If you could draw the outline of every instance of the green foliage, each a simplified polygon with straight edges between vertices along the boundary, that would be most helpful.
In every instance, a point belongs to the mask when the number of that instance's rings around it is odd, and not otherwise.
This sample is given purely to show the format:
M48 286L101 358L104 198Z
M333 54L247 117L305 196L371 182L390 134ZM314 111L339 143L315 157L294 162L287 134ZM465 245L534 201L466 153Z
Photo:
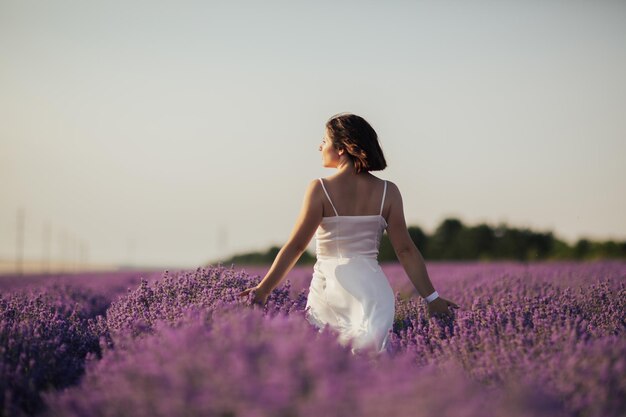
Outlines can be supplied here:
M464 226L460 220L453 218L449 218L444 220L431 236L423 234L420 229L416 228L421 234L417 239L410 233L412 239L426 260L515 260L524 261L570 259L592 260L599 259L621 259L626 258L626 241L622 242L609 241L605 242L593 242L587 239L581 239L574 246L570 246L565 242L558 239L550 232L537 232L527 229L510 228L505 223L494 227L484 224L473 226ZM379 254L379 261L384 262L398 261L387 235L385 234L381 242L381 250Z
M581 260L612 259L626 259L626 241L620 242L611 241L597 242L582 238L572 246L555 237L552 232L536 232L526 228L521 229L508 227L505 223L493 227L483 223L473 226L467 226L455 218L446 218L436 229L432 235L428 235L419 226L409 226L407 230L413 242L427 260L514 260L523 261L576 259ZM236 255L221 262L225 264L271 264L279 252L281 247L273 246L265 252L254 252ZM386 232L381 239L378 258L380 262L397 262L397 256ZM306 251L296 264L311 264L315 262L315 256Z
M279 253L281 248L277 246L272 246L265 252L251 252L242 254L238 254L220 262L225 265L231 264L242 265L262 265L271 264ZM306 250L296 263L296 265L309 264L313 264L316 258L307 251Z

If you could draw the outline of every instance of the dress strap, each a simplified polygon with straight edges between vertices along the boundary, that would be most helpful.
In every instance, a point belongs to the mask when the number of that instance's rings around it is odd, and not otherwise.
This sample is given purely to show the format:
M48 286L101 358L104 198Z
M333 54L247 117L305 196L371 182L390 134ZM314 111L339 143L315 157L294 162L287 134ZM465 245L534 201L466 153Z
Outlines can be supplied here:
M322 186L323 190L327 197L334 211L336 216L338 216L338 214L332 201L324 185L322 178L319 178L319 180Z
M384 180L384 188L383 195L380 208L380 215L382 215L383 208L386 192L387 186L387 182L388 181Z

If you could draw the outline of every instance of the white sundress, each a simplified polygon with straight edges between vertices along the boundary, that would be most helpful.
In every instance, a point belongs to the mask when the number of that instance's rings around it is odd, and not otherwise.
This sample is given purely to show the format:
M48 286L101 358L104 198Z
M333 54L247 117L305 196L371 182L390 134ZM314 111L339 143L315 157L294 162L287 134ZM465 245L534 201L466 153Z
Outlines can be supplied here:
M316 260L305 309L307 321L321 330L327 326L338 332L338 340L341 345L352 343L352 353L364 350L374 350L377 354L386 351L389 333L392 328L395 314L395 295L378 262L380 240L387 223L382 214L387 185L385 180L379 215L339 216L321 178L318 178L335 213L333 217L324 217L316 232Z

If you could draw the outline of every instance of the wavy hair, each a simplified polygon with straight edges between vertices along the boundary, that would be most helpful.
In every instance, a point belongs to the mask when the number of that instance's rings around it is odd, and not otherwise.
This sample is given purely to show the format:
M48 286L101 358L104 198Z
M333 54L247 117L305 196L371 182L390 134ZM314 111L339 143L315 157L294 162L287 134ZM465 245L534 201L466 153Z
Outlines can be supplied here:
M386 168L387 164L381 147L379 143L377 134L370 124L366 120L359 116L349 113L340 113L331 117L326 123L326 128L336 150L344 149L354 164L357 173L364 172L382 170Z

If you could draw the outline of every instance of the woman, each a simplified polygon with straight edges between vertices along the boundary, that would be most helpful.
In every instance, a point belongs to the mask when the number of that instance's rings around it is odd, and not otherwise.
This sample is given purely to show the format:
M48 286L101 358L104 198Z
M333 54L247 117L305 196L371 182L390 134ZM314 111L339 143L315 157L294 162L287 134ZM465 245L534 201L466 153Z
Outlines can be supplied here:
M364 118L351 114L338 114L326 122L326 132L320 147L324 167L337 168L336 175L311 181L306 192L301 212L288 242L283 246L263 280L255 287L244 290L238 295L245 296L253 292L253 303L263 305L271 292L282 280L306 249L315 233L317 258L307 300L306 319L321 330L327 325L339 332L339 342L343 345L351 343L353 353L359 350L373 349L378 353L384 352L393 323L395 296L377 261L380 239L385 228L397 257L420 295L427 299L429 315L452 315L448 307L459 308L456 304L438 296L428 276L422 256L409 235L404 218L402 198L396 184L375 177L369 172L385 169L386 162L375 131Z

